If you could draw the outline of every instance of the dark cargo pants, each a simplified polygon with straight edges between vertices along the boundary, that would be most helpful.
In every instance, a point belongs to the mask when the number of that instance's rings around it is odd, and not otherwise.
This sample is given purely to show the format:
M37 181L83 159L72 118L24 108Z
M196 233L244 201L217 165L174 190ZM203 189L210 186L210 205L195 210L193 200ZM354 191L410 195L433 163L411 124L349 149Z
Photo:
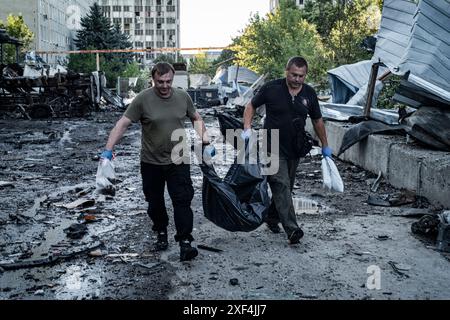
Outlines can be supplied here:
M288 236L292 234L293 231L299 228L296 218L292 196L292 192L295 180L296 172L299 163L299 159L292 160L280 159L279 171L276 174L268 176L268 180L272 193L272 200L268 215L265 221L270 224L276 224L281 222L284 230Z
M193 198L194 192L190 175L190 166L186 164L177 165L173 164L167 165L154 165L141 162L141 172L143 184L143 189L146 200L149 204L147 212L153 223L153 231L165 231L168 226L169 220L165 204L164 193L166 181L169 195L172 201L174 212L174 218L176 230L175 241L179 241L186 240L193 241L192 233L193 227L193 213L191 207L191 202Z

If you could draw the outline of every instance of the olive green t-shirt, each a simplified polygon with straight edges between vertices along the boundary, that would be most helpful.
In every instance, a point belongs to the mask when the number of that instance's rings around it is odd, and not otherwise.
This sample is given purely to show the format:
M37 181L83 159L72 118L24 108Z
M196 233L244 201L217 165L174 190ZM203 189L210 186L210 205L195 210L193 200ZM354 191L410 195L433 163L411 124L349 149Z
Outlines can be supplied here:
M182 129L178 131L182 137L185 149L187 151L187 143L184 127L186 117L192 118L196 112L193 102L189 95L183 90L172 88L172 95L168 98L162 98L157 95L153 88L149 88L137 95L124 114L127 118L134 122L140 121L142 128L142 138L141 161L150 164L163 165L177 163L180 161L189 161L189 154L184 154L181 152L175 152L176 156L172 160L172 151L176 145L179 151L180 141L171 141L173 130Z

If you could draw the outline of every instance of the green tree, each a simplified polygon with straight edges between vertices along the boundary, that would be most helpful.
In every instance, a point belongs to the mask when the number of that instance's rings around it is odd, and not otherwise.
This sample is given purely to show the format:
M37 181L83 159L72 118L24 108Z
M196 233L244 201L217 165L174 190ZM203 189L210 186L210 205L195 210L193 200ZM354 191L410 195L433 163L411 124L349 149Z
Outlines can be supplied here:
M175 63L175 60L173 55L171 54L161 54L157 56L153 61L155 64L159 62L166 62L171 64Z
M6 23L0 20L0 29L6 29L6 33L10 36L13 37L22 42L21 53L23 54L30 49L34 36L33 32L31 31L25 23L22 16L16 16L11 14L7 16ZM4 63L8 64L15 62L16 56L16 49L14 45L8 44L4 44Z
M130 77L138 77L141 73L140 67L138 63L137 62L133 62L129 64L128 64L125 69L121 76L129 78Z
M236 52L232 50L228 49L224 49L218 58L212 62L212 66L214 67L223 66L227 67L233 65L236 58ZM237 39L234 39L233 42L234 44Z
M306 1L304 7L301 11L301 17L306 20L310 23L315 25L318 32L324 41L326 40L335 24L339 19L339 6L337 0L316 0L314 1Z
M381 19L380 4L382 3L378 0L355 0L353 1L339 1L339 17L330 32L329 39L327 44L334 53L334 61L336 65L353 63L361 60L370 59L372 54L365 51L361 45L363 40L368 36L374 35L378 31Z
M301 13L292 1L281 0L279 9L273 14L268 14L265 18L255 15L250 19L250 23L236 41L236 43L231 49L237 52L236 57L239 64L248 68L260 74L268 74L269 78L275 78L283 75L286 63L290 57L299 55L304 57L308 60L309 66L309 79L318 84L326 84L326 71L330 65L329 53L323 44L320 36L316 30L315 26L309 23L301 17Z
M91 50L132 49L132 44L129 40L129 36L121 32L119 25L111 25L110 21L102 14L101 7L95 2L90 8L89 14L81 19L81 29L77 32L77 36L75 40L75 44L79 50ZM125 71L128 65L133 62L133 53L109 53L100 55L100 70L104 71L107 79L108 86L113 87L116 85L117 77L122 75ZM96 70L96 58L95 54L77 54L71 56L68 67L77 72L88 73Z
M84 73L88 73L92 72L96 70L96 55L94 54L72 54L69 58L68 69L69 69L76 72ZM86 50L91 50L94 48L90 48Z
M140 72L134 91L138 93L139 92L149 87L149 83L151 75L150 74L150 70L144 70Z
M88 48L103 49L127 49L132 47L132 44L129 40L129 36L121 32L120 25L111 25L109 19L104 16L98 3L94 3L90 8L90 12L86 16L81 18L81 29L77 32L77 36L74 42L79 50L87 50Z
M196 55L195 56L189 65L189 72L193 74L206 74L212 76L214 75L214 70L212 70L212 64L207 58L206 53L200 53Z

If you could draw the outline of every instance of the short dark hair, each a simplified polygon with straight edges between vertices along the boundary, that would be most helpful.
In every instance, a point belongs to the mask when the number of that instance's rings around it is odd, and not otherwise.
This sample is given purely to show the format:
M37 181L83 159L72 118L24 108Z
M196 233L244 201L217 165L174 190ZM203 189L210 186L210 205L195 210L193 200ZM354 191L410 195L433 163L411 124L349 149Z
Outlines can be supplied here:
M286 66L286 70L288 70L294 65L299 68L306 66L307 71L308 69L308 64L306 60L304 58L299 56L295 56L295 57L290 58Z
M175 74L175 70L173 66L170 64L166 62L160 62L153 66L151 73L153 79L156 73L160 74L158 75L163 75L169 73L171 70L173 74Z

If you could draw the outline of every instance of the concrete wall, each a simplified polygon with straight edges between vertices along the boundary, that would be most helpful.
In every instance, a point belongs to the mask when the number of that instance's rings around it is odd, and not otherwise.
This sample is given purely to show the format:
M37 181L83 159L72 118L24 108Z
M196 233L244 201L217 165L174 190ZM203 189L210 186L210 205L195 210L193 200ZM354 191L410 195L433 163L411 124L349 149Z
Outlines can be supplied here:
M376 135L371 135L366 139L356 144L350 148L340 156L341 159L355 164L377 174L381 171L384 178L392 185L398 188L403 188L414 191L418 195L426 197L431 202L440 204L446 208L450 208L450 152L434 151L406 143L406 137L395 135ZM339 150L344 134L352 124L327 121L326 126L329 143L335 154ZM311 124L308 120L307 125L308 132L314 133Z

